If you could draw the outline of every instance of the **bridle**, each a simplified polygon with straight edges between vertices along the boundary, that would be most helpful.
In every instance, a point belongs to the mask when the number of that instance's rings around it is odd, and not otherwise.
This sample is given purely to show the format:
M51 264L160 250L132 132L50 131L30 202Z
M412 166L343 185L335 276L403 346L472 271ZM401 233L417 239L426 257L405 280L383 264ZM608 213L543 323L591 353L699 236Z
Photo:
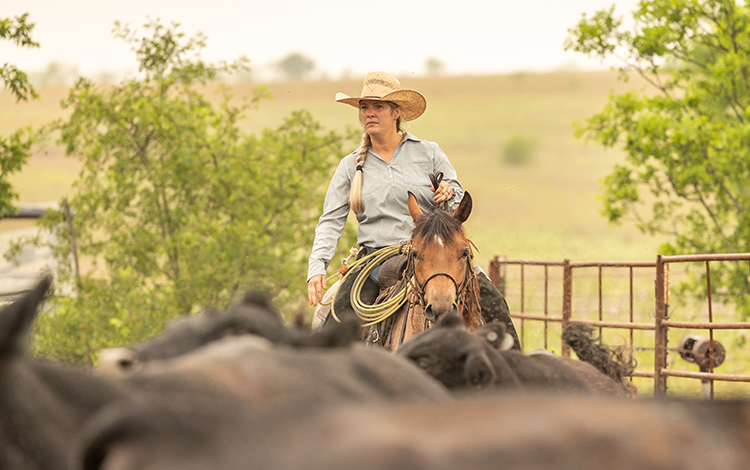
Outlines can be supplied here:
M411 244L408 245L408 253L407 264L404 277L409 280L417 303L422 309L426 309L425 292L427 285L431 280L440 276L444 276L451 280L455 288L456 302L459 306L459 309L462 309L466 292L476 278L476 274L473 268L473 242L467 239L469 246L469 254L466 259L466 264L463 278L460 284L456 282L455 278L447 272L438 272L431 275L420 285L415 276L416 260L416 256Z
M409 241L408 248L409 246L406 277L411 284L416 297L417 304L424 309L427 305L424 297L427 284L433 279L440 276L444 276L451 280L454 286L456 295L456 302L459 306L463 307L463 297L468 287L473 281L476 275L473 269L473 252L472 247L476 248L472 241L467 239L469 246L469 253L467 257L464 277L459 285L451 274L443 272L438 272L430 275L421 286L416 279L415 272L416 257L412 249L412 243ZM443 172L438 172L434 174L429 174L432 186L437 190L444 176ZM448 206L447 201L443 201L438 205L438 209L447 210Z

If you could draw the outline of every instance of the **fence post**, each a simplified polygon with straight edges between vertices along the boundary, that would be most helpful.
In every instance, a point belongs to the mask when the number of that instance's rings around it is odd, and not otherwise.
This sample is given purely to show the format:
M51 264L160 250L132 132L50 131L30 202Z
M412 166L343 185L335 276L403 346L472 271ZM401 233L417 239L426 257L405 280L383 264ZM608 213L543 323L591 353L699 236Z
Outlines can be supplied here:
M70 236L71 249L74 262L75 280L77 293L80 295L80 273L76 238L72 220L72 217L67 198L63 198L62 202L63 204L63 210L66 220Z
M661 371L666 368L667 354L667 327L661 323L667 318L666 288L665 281L665 263L663 262L662 255L657 255L656 264L655 295L655 350L654 389L654 395L665 395L667 390L666 377Z
M564 332L567 327L571 317L572 311L572 268L569 259L565 259L563 267L563 294L562 317L562 332ZM570 348L563 340L561 348L561 355L563 356L570 357Z
M498 257L496 256L491 259L488 270L488 276L495 286L499 289L499 266Z
M506 294L505 290L506 282L506 278L505 274L506 270L506 265L500 262L500 259L504 260L507 258L503 255L502 258L496 256L490 261L489 272L489 276L495 286L499 291L504 298Z

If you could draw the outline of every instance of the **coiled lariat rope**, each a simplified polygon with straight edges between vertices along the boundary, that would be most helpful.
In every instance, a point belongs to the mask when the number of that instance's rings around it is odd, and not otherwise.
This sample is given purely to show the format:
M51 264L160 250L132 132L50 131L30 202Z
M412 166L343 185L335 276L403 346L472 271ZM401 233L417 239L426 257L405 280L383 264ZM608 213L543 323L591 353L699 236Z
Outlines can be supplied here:
M381 265L384 261L393 256L400 254L408 253L411 244L400 244L382 248L360 259L348 266L340 281L342 286L346 278L351 275L352 269L363 264L368 263L357 274L350 293L350 302L356 314L364 323L363 327L374 325L388 318L400 309L405 303L412 292L411 282L404 283L404 286L389 299L380 303L369 305L362 302L360 294L367 279L377 266ZM332 316L338 323L340 320L335 313L333 299L330 303ZM339 272L328 278L327 282L343 274Z

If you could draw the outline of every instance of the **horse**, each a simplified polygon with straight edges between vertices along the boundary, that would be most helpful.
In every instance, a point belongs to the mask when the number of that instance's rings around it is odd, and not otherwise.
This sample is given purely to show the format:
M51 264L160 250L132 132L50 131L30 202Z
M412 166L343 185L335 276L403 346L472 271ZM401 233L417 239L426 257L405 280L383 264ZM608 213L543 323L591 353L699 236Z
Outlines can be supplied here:
M471 330L481 327L485 323L481 311L477 278L473 265L473 243L467 238L462 224L468 219L472 209L472 198L466 191L459 205L453 212L436 207L425 212L420 208L414 195L408 192L408 209L414 223L410 240L400 249L405 259L398 265L403 267L398 284L382 291L377 301L400 295L405 302L403 306L386 319L367 325L364 341L369 344L377 343L394 352L406 340L421 333L427 329L443 315L453 313L460 315Z

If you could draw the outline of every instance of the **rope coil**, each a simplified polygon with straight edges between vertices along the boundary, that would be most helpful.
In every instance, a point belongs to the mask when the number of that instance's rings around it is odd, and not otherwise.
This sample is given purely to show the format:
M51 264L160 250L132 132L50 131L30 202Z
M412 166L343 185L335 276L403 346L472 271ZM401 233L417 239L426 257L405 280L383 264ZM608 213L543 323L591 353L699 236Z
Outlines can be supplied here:
M374 325L388 318L400 309L406 302L412 292L412 282L408 282L391 298L383 302L371 305L363 303L360 295L365 282L372 272L387 259L396 255L408 252L410 245L404 244L387 246L352 263L345 274L337 273L331 276L330 281L342 274L341 285L355 267L365 264L364 268L357 274L350 293L350 303L357 316L364 322L363 327ZM335 321L340 322L334 311L333 300L326 305L331 304L331 314Z

